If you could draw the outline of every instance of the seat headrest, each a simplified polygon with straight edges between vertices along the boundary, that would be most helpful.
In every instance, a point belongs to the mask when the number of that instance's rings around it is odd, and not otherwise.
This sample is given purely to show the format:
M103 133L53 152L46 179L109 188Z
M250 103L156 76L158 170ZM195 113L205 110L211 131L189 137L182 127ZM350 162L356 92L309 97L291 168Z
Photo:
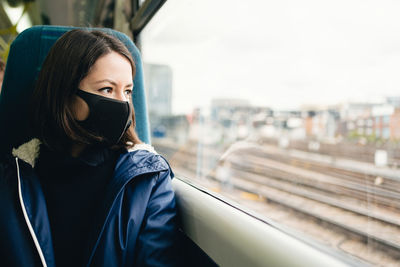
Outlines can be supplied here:
M16 147L28 141L32 138L32 134L29 128L29 116L28 112L30 98L43 62L48 52L57 39L66 32L77 27L55 26L35 26L26 30L19 34L12 44L7 62L2 89L0 96L0 153L7 153L14 147ZM103 28L92 28L105 32L114 36L123 42L131 53L136 65L136 75L134 79L133 102L136 118L136 131L140 139L146 143L150 143L149 127L143 78L143 68L139 50L133 43L128 36L115 30Z

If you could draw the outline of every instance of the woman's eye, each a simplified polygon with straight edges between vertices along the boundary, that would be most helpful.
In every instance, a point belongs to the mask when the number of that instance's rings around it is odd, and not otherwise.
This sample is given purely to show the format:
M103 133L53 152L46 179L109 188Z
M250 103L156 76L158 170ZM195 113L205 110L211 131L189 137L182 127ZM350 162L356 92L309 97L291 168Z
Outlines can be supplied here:
M108 93L112 93L112 88L108 87L103 88L99 89L100 92L110 94Z
M125 94L129 96L133 95L132 94L132 89L127 89L126 91L125 89Z

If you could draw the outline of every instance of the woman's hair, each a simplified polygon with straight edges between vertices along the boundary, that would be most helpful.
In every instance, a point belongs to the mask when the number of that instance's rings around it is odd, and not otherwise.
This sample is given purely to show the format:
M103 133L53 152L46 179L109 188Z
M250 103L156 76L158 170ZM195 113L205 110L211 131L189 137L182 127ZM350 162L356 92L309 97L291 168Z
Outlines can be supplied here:
M3 59L0 58L0 71L5 71L5 61L4 63Z
M72 143L79 143L89 145L104 141L103 136L98 136L85 130L74 117L74 112L72 108L80 82L86 77L97 60L101 57L113 51L118 53L128 59L132 67L132 77L134 77L136 69L130 53L124 44L116 38L100 31L92 31L80 29L74 29L62 35L56 42L50 50L44 62L38 78L31 102L31 122L35 136L50 148L57 151L65 151L69 149ZM132 115L132 124L115 147L129 147L141 142L135 132L135 115L133 110Z

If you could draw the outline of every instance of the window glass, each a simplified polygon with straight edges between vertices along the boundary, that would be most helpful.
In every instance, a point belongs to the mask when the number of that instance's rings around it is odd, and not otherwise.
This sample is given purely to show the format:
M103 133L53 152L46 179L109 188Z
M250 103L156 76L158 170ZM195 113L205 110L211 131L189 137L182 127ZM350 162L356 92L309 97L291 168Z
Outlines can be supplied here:
M390 116L389 115L385 115L383 118L383 123L385 124L389 124L390 122Z
M24 13L24 7L22 6L13 7L8 4L7 1L2 1L0 4L6 13L12 24L12 25L16 26L16 30L17 32L21 32L27 28L32 26L32 23L26 11Z
M397 265L400 254L400 77L400 2L387 0L377 1L253 0L244 1L226 0L168 0L141 34L141 44L145 69L145 79L149 101L152 141L157 150L168 158L177 176L186 177L268 218L296 231L299 235L311 238L339 253L343 253L375 265Z

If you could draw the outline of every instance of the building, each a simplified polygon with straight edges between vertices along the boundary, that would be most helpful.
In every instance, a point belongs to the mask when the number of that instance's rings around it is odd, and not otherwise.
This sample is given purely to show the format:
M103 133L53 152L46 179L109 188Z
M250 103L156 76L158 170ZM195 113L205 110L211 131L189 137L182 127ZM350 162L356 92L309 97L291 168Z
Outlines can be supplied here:
M145 83L147 95L148 108L150 116L167 116L171 115L172 111L172 70L169 66L165 65L148 64L144 64L145 79Z

